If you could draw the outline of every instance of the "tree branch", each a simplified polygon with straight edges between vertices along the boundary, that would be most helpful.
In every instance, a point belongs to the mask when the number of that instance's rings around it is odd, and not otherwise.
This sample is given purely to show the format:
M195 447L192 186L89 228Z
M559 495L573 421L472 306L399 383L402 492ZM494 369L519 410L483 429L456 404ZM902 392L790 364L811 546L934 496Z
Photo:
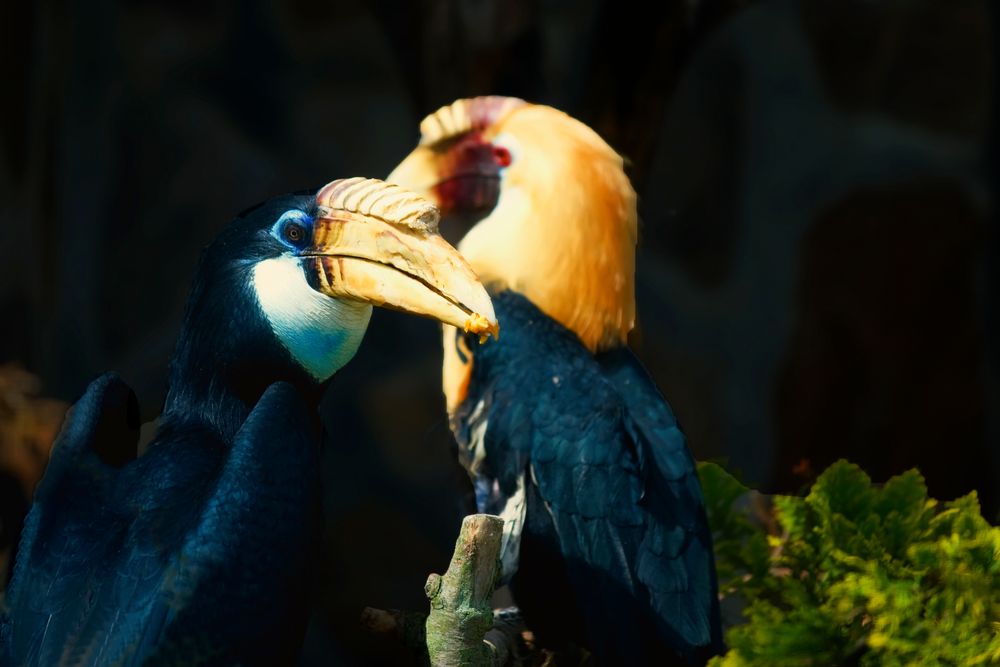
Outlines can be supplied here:
M493 625L493 613L491 599L498 573L503 520L496 516L477 514L464 519L449 568L443 576L431 573L424 588L432 605L426 623L427 646L431 664L436 667L491 666L503 664L494 644L485 642L484 638Z

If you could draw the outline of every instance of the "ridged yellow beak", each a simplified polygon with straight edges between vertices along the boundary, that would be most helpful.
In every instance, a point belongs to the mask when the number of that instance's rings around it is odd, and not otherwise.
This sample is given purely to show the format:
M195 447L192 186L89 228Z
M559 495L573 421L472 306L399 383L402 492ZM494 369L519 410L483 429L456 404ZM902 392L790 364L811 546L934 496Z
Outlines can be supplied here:
M482 338L498 334L498 325L490 298L473 270L461 255L437 233L438 211L430 202L397 186L373 179L344 179L325 186L316 196L320 212L313 225L313 243L301 253L311 261L316 288L328 296L349 299L428 317L478 335Z

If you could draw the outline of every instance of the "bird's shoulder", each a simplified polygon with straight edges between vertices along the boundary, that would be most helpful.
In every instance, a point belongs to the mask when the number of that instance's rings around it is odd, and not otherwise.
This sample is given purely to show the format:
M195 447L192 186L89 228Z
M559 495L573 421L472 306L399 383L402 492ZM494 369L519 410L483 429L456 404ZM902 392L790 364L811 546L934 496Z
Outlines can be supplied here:
M114 617L125 623L135 610L130 603L136 588L142 586L155 568L155 555L143 549L129 529L133 508L115 503L122 470L132 463L138 432L138 405L134 393L116 374L108 373L94 380L68 413L53 447L45 473L37 487L14 562L13 575L6 595L2 639L4 657L23 664L44 664L58 661L66 645L75 645L79 656L89 656L95 636L83 641L87 623L78 622L82 616L106 624ZM125 568L132 574L132 580L100 590L92 583Z
M640 462L624 436L624 407L619 393L603 376L600 364L573 333L545 314L521 294L508 290L494 296L494 306L503 330L499 342L467 345L473 354L467 396L451 420L460 449L470 451L464 461L480 461L477 471L497 479L501 491L513 493L520 474L526 470L533 476L546 501L558 509L593 517L621 510L631 513L639 492L626 484L628 478L638 479ZM609 492L627 495L629 502L600 505ZM614 519L635 524L639 516L618 516Z
M134 393L117 374L108 373L93 381L82 396L69 410L52 448L45 472L36 489L32 506L26 521L15 565L12 590L22 578L23 568L49 560L68 562L84 559L91 549L107 540L109 535L95 529L98 525L123 522L128 510L117 512L111 510L121 470L134 459L138 432L138 404Z
M68 414L25 524L5 602L6 610L0 630L4 657L25 664L48 664L71 656L82 664L143 653L184 626L188 635L212 616L214 590L262 590L251 586L271 561L308 542L295 528L309 526L318 492L317 466L318 432L295 389L287 385L274 385L263 395L228 448L209 430L193 424L167 424L143 457L129 461L125 455L130 445L133 458L138 424L132 413L135 396L120 378L110 373L94 381ZM235 576L244 578L243 587L220 585ZM109 460L109 443L120 456ZM254 567L232 567L244 561ZM210 580L222 587L205 587Z
M494 297L495 308L504 330L500 342L463 346L473 354L468 394L453 419L460 444L471 439L476 428L485 431L486 442L499 451L517 451L521 463L529 459L538 467L549 463L576 470L581 483L598 486L611 468L630 476L645 497L648 486L678 485L678 501L687 516L697 514L702 502L695 464L673 410L641 363L626 346L595 355L571 332L516 292L507 290ZM560 496L579 496L568 489Z

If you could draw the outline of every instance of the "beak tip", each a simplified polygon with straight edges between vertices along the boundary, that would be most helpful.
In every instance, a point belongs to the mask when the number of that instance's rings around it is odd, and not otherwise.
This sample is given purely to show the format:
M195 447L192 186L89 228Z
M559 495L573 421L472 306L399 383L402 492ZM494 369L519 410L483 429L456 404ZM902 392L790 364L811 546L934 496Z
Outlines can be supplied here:
M491 335L498 340L499 338L499 327L498 322L494 319L488 318L478 313L474 313L467 318L464 327L466 333L478 334L480 344L484 343Z

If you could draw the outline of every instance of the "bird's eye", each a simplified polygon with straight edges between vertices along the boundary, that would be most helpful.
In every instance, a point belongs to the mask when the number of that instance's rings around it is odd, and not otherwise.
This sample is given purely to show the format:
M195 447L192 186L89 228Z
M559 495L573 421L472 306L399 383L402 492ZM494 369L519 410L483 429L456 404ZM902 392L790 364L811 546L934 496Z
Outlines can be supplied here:
M284 226L282 232L285 239L290 243L297 245L303 242L306 237L306 230L304 226L297 222L287 222Z
M501 167L506 167L510 165L512 161L512 157L510 152L508 149L501 146L493 146L493 157L496 164Z
M307 213L298 209L293 209L283 213L275 223L270 232L272 236L296 251L300 251L306 248L311 241L313 220Z

